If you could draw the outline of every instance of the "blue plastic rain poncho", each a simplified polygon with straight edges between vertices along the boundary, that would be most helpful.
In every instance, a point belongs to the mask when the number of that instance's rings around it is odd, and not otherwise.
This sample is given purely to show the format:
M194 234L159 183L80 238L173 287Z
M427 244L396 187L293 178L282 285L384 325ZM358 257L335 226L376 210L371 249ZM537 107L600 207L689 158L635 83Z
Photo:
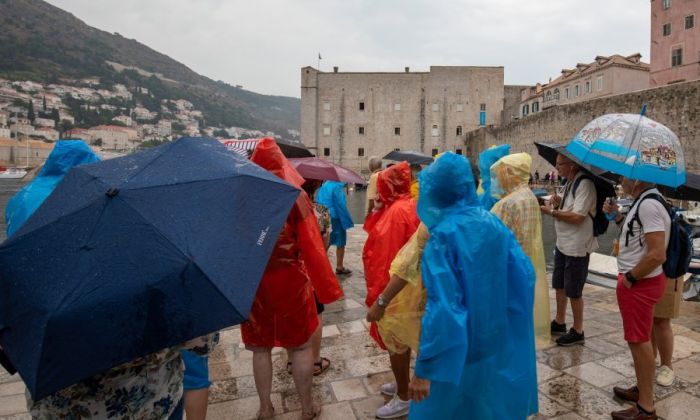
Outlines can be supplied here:
M443 157L421 172L418 215L431 232L422 257L422 275L427 294L427 302L421 325L419 351L415 368L415 376L432 381L428 399L411 405L409 419L523 419L538 410L536 367L533 326L533 307L535 276L532 265L512 234L497 217L482 208L476 195L472 173L467 159L447 152Z
M507 155L510 150L510 145L506 144L503 144L498 146L494 146L480 153L478 163L481 181L479 187L479 199L482 205L486 210L490 210L491 208L498 200L492 196L491 190L491 182L490 167L494 164L501 158Z
M37 177L23 188L9 200L5 213L7 228L6 232L8 237L18 230L51 193L67 173L75 166L99 161L100 159L85 142L78 140L63 140L57 142Z
M325 181L316 194L316 202L325 206L329 209L331 219L338 219L342 228L346 230L352 228L354 225L350 214L347 207L345 192L345 183L334 181Z

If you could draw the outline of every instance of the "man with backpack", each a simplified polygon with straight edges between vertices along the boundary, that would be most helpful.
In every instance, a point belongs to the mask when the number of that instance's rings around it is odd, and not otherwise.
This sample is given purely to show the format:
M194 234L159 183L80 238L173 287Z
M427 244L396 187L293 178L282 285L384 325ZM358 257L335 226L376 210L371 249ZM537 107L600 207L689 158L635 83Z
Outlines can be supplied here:
M636 374L637 384L630 388L613 387L613 391L618 398L635 403L633 407L611 413L613 419L657 419L654 407L654 384L655 364L651 338L655 305L662 297L666 288L667 250L671 236L672 222L667 205L654 185L649 183L623 178L621 184L624 191L636 199L626 217L617 213L617 204L613 201L605 204L602 211L615 216L615 222L623 228L619 237L617 298L623 322L624 336L632 353Z
M560 336L556 341L558 345L565 346L584 344L585 340L583 328L583 301L582 292L587 278L590 253L598 248L597 238L594 234L597 199L596 187L592 179L584 176L584 171L578 164L562 154L558 154L556 165L559 174L567 179L563 196L553 195L550 203L541 206L541 211L554 219L556 238L554 269L552 277L552 285L556 292L556 315L550 326L551 334ZM570 300L573 316L573 326L567 332L565 319L567 300Z

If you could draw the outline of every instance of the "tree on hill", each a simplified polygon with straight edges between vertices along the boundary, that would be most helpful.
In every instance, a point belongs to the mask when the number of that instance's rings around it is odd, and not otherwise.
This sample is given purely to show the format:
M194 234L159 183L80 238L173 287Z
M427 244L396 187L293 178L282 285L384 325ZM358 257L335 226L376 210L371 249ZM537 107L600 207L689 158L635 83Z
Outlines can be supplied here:
M35 118L36 118L33 105L33 101L31 100L30 100L28 108L28 118L32 124L35 122Z
M46 98L47 97L43 96L43 111L46 112L47 110L47 105Z
M60 122L60 115L58 109L54 108L53 108L51 112L51 117L54 121L55 122L55 126L58 127Z

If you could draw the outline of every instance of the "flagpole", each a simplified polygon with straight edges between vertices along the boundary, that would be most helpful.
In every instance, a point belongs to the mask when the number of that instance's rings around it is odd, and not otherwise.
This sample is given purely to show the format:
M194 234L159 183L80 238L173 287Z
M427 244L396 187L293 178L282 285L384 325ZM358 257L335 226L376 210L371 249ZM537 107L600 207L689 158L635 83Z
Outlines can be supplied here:
M317 69L318 71L322 70L320 68L320 62L322 58L321 54L320 53L319 51L318 56Z

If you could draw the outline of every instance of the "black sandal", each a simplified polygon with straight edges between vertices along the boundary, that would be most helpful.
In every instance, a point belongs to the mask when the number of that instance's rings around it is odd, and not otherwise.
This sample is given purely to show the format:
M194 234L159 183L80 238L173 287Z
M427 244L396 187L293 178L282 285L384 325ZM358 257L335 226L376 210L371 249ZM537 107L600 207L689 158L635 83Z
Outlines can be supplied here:
M321 359L319 362L315 362L314 364L315 370L314 368L313 376L317 376L323 373L330 368L331 363L329 359L325 357L321 357ZM325 361L326 363L325 367L323 366Z

